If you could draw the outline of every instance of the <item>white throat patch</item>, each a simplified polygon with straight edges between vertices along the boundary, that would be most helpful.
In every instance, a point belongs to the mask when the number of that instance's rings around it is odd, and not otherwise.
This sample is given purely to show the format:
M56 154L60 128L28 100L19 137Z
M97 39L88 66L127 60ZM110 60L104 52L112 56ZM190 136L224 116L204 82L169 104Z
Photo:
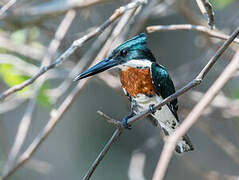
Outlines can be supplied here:
M127 70L129 67L138 68L150 68L152 63L151 61L144 59L133 59L125 63L118 67L123 70Z

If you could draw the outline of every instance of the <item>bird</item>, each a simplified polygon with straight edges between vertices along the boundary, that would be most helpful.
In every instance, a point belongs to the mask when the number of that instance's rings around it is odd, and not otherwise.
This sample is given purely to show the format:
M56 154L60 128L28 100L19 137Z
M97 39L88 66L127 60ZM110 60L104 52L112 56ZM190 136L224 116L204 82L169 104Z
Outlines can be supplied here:
M105 58L97 64L84 71L75 77L74 81L77 81L110 69L119 68L119 75L123 91L130 101L130 113L122 119L123 126L127 129L131 129L131 125L128 124L128 119L141 112L150 109L151 113L150 115L156 127L160 127L166 137L174 133L177 128L180 124L177 112L178 108L178 103L177 99L172 100L171 102L157 110L154 109L154 105L159 103L166 98L175 92L175 88L172 80L168 72L165 67L157 63L156 59L147 45L147 36L144 32L124 42L117 47ZM181 139L179 139L176 145L175 152L180 153L186 152L194 150L194 148L188 136L184 135Z

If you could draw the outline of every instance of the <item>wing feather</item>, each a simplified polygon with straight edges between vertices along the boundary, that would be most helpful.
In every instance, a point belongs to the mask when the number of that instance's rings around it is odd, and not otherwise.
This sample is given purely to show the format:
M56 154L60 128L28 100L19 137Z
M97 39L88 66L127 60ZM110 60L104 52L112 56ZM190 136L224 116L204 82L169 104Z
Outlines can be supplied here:
M151 68L151 73L153 82L157 95L162 96L163 100L164 99L174 93L175 93L175 88L170 76L168 72L163 66L159 65L156 63L152 63ZM175 99L169 103L168 106L169 108L176 118L178 121L177 108L178 110L177 99Z

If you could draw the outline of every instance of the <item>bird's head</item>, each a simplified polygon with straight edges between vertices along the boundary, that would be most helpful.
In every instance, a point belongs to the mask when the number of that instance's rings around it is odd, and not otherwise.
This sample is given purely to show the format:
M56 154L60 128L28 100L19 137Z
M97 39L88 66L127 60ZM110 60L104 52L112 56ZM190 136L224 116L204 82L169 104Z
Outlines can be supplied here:
M74 80L76 81L96 74L104 71L111 68L116 67L123 69L128 67L141 68L150 67L151 63L156 61L155 58L147 46L147 39L146 35L143 33L123 43L113 50L108 57L107 57L100 62L77 76Z

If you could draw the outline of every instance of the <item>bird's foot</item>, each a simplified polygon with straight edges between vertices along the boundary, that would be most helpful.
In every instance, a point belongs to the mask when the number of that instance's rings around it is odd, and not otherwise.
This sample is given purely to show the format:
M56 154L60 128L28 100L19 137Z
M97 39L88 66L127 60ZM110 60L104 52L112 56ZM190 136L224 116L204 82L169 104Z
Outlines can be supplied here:
M128 117L124 117L122 120L122 124L125 129L130 129L128 130L132 129L132 125L128 124L128 120L129 118Z
M125 129L130 129L128 130L132 129L132 125L128 124L128 119L134 116L134 113L132 113L127 116L125 116L122 120L122 124Z
M150 110L153 115L155 114L156 110L154 108L155 104L150 104L149 107Z

